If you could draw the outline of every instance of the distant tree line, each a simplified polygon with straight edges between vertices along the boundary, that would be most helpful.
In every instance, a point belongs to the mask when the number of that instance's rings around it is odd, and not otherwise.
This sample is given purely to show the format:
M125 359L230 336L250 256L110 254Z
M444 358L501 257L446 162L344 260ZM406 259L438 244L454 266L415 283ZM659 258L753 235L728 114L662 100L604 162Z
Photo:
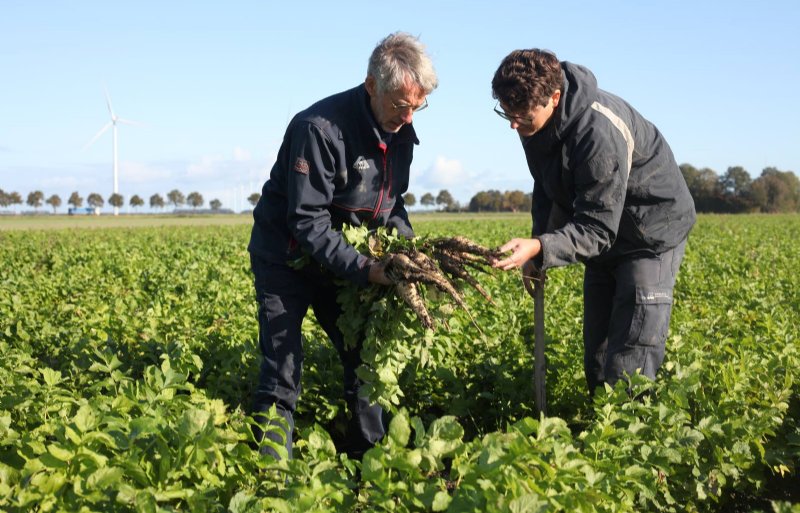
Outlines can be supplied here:
M698 212L734 213L749 212L777 213L782 212L800 212L800 181L793 171L781 171L773 167L764 168L758 178L752 180L749 173L740 166L729 167L724 174L719 175L709 168L698 169L689 164L682 164L680 168L694 200Z
M681 164L680 169L686 181L698 212L717 213L738 213L753 212L772 213L800 211L800 179L791 171L781 171L773 167L764 168L758 178L752 179L749 173L740 166L729 167L722 176L708 168L698 169L689 164ZM494 212L529 212L532 204L532 193L527 193L517 190L501 192L497 190L481 191L474 195L467 206L460 205L447 190L442 190L435 198L430 192L423 195L420 200L421 205L431 207L436 206L445 211ZM404 197L406 206L413 207L417 201L413 193L407 193Z
M462 211L475 212L526 212L531 210L531 193L525 193L518 190L501 192L496 190L482 191L473 196L468 205L462 206L447 189L443 189L435 196L431 193L426 193L421 196L419 203L426 207L438 207L441 211L454 212ZM409 192L403 196L406 207L413 207L418 203L415 194Z
M681 164L680 169L686 181L698 212L731 213L754 212L772 213L800 211L800 179L791 171L781 171L773 167L764 168L760 176L754 180L742 166L729 167L722 176L708 168L698 169L689 164ZM474 212L529 212L532 204L532 193L515 190L502 192L497 190L480 191L473 196L466 206L456 201L448 190L443 189L435 196L429 192L419 197L419 204L425 207L437 207L441 210L451 212L463 211ZM157 193L149 197L149 205L151 209L161 210L168 204L178 208L186 204L194 209L204 206L204 197L198 192L192 192L185 196L180 190L173 189L164 196ZM43 191L29 192L25 204L37 210L45 203L53 208L54 214L62 204L61 198L55 194L46 199ZM18 192L6 192L0 189L0 208L23 204L23 199ZM101 208L106 202L99 193L90 193L86 198L87 206ZM81 208L85 199L76 191L71 194L66 202L73 207ZM110 205L119 208L124 206L125 198L119 194L112 194L107 198ZM129 205L135 209L145 205L144 199L135 194L129 198ZM406 207L417 206L417 197L410 192L403 196ZM246 199L254 208L260 199L260 193L253 193ZM211 210L220 210L222 202L214 198L209 203Z
M204 206L205 200L199 192L192 192L187 195L176 189L174 189L166 194L166 198L157 193L149 197L149 205L151 209L161 210L168 204L178 208L186 204L194 209ZM52 207L54 214L62 204L60 195L54 194L45 199L45 194L41 191L37 190L29 193L25 202L29 206L38 211L45 203ZM102 208L106 201L100 194L92 192L85 199L75 190L67 200L67 204L75 208L81 208L85 201L88 206L96 208ZM6 192L0 188L0 208L6 208L23 204L22 196L17 192ZM108 196L108 205L119 208L125 206L125 199L123 195L115 193ZM131 196L128 204L134 209L144 206L145 200L135 193ZM220 210L223 203L218 199L212 199L209 203L211 210ZM251 195L248 199L254 204Z

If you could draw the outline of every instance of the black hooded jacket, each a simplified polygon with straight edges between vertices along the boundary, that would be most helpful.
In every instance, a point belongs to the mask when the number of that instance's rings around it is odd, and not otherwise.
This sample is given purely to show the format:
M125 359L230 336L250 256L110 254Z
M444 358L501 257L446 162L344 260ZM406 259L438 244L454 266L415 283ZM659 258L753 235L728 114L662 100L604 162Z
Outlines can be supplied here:
M534 234L543 244L540 262L543 269L592 260L603 260L627 254L656 254L675 247L686 238L696 218L693 200L669 146L657 128L622 99L598 88L595 76L584 67L563 61L565 78L560 101L549 123L540 131L522 141L529 168L534 180L533 204Z

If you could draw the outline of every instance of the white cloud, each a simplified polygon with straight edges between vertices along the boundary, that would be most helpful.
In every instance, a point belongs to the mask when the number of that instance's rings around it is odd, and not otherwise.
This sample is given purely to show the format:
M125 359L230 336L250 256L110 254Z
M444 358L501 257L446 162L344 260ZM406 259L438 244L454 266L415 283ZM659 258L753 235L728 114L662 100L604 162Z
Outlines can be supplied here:
M461 161L453 159L448 159L443 156L437 156L435 161L423 174L420 178L420 182L432 188L446 188L456 186L463 185L465 181L469 181L472 177L465 171Z
M202 157L197 161L187 164L184 178L192 180L222 180L228 182L244 182L264 179L268 176L269 168L267 164L259 160L254 160L250 152L242 147L235 147L232 151L231 157L227 158L219 155L207 155Z
M223 174L227 173L227 165L225 165L225 160L219 156L202 156L199 162L190 163L186 170L186 177L191 178L210 178L220 176Z
M427 192L437 195L439 191L444 189L448 190L457 201L468 201L472 194L476 177L475 173L467 171L461 161L456 159L449 159L441 155L436 157L433 163L422 171L412 169L409 191L415 194L418 198Z
M125 161L120 164L120 179L123 179L127 182L136 184L143 183L151 183L155 181L168 180L173 176L172 171L160 165L149 164L140 162L131 162Z
M40 183L41 187L48 190L57 189L75 189L86 185L95 183L93 179L79 178L75 176L69 175L67 176L56 176L42 179Z
M239 162L245 162L251 160L251 155L249 151L240 147L236 147L233 151L233 157L234 161Z

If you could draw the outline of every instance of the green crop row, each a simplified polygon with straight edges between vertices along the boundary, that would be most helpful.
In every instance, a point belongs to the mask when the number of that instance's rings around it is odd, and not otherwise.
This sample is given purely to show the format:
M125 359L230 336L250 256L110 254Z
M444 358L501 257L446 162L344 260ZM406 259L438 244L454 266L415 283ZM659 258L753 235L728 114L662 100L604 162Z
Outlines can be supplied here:
M551 271L547 287L546 321L550 418L536 418L533 412L532 305L515 273L498 273L479 277L496 305L465 289L471 317L432 294L427 299L448 327L425 335L410 315L396 319L392 378L396 382L389 436L357 463L336 451L346 423L337 357L311 316L303 326L306 351L295 460L277 462L254 451L247 408L258 371L257 326L244 227L188 227L0 233L0 408L0 511L299 511L715 511L726 506L734 490L756 494L774 474L796 480L800 461L800 326L800 283L796 273L800 220L797 216L702 217L693 232L678 282L666 362L656 383L632 376L635 400L622 385L588 400L582 374L580 266ZM421 236L463 234L490 247L527 232L527 219L421 220L414 225ZM775 511L797 511L800 507L774 501Z

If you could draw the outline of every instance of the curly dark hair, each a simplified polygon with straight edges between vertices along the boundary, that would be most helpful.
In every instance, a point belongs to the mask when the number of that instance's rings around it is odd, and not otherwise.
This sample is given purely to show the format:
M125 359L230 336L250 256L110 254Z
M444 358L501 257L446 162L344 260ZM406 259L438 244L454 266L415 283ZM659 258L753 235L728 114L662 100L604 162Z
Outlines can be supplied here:
M514 50L504 58L494 75L492 82L492 96L503 103L509 109L513 111L519 111L541 105L547 105L548 99L556 90L562 89L564 77L560 63L555 54L549 51L537 49Z

